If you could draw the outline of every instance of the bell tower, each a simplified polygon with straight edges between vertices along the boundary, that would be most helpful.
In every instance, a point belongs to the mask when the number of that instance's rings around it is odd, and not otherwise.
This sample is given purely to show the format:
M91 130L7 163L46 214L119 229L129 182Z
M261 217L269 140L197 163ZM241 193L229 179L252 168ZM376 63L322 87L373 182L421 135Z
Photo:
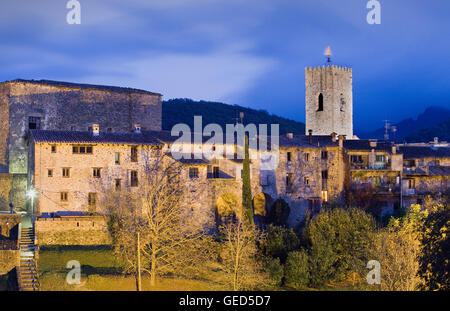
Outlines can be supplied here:
M306 118L305 127L305 133L307 136L310 129L313 135L331 135L333 132L339 135L346 135L346 139L353 139L353 105L352 82L352 69L333 65L321 66L323 67L305 68L305 114ZM330 63L330 53L328 49L328 63Z

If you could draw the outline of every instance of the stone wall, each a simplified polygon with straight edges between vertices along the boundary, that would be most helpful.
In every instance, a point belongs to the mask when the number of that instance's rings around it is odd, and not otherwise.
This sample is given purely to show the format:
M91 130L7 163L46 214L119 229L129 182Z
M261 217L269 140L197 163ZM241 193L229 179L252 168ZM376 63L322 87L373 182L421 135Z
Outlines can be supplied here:
M39 246L52 245L110 245L112 241L108 229L107 223L103 217L89 216L84 217L71 217L49 218L38 218L36 222L36 232L38 244Z
M0 236L4 238L17 241L19 232L19 225L21 221L21 215L19 214L0 214Z
M87 131L90 126L95 123L99 124L101 129L117 132L126 132L132 130L134 124L139 123L143 129L152 130L161 130L162 114L161 96L139 92L118 92L93 89L84 89L38 84L26 82L8 82L0 85L0 123L2 127L0 133L0 166L9 165L9 172L23 174L27 169L27 148L28 120L30 116L40 118L41 129Z
M12 185L12 180L13 176L9 174L0 174L0 211L9 211L10 193Z
M353 138L353 105L352 82L352 69L348 68L343 68L335 66L329 67L305 68L305 109L306 115L305 130L307 135L309 129L313 130L313 135L329 135L334 132L340 135L346 135L348 140ZM318 102L319 94L323 94L323 111L318 111Z
M0 250L0 275L3 275L8 273L12 270L20 265L20 251L18 250Z

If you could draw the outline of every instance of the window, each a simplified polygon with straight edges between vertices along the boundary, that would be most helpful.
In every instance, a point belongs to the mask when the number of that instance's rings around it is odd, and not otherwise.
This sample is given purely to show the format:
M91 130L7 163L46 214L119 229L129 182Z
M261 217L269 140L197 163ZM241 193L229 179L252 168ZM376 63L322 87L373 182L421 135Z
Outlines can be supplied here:
M96 206L97 198L97 193L89 193L88 196L88 204L90 207L94 207Z
M51 151L52 153L56 153L56 145L52 145L51 147Z
M287 173L286 176L286 190L287 192L291 192L293 187L293 173Z
M63 202L67 202L68 200L68 193L66 192L61 192L60 195L60 200Z
M195 178L199 178L199 172L198 168L194 167L190 167L192 168L189 168L189 178L193 179Z
M131 162L138 162L138 158L137 147L131 147Z
M310 154L309 153L305 153L304 156L305 161L308 162L309 162L310 156Z
M304 183L305 185L309 185L309 177L305 176L304 179Z
M121 179L115 179L115 189L116 191L120 191L121 189Z
M107 132L112 132L112 128L107 128Z
M328 192L325 190L323 190L321 194L322 194L322 200L323 202L327 202L328 200Z
M385 156L383 155L376 155L376 162L385 162Z
M93 177L97 178L101 178L101 168L94 168L93 171Z
M345 101L344 96L342 93L340 96L340 111L343 112L345 111Z
M73 149L73 154L92 154L93 152L93 147L91 146L76 145L72 147Z
M322 173L322 179L327 180L328 178L328 170L323 170Z
M291 152L287 152L287 161L290 162L291 162L292 158L292 153Z
M220 176L220 171L219 167L215 166L214 168L213 166L213 178L219 178Z
M53 169L48 169L48 177L53 177Z
M131 187L137 187L138 185L138 178L137 171L131 171Z
M351 162L354 163L363 163L362 156L360 155L351 155Z
M62 176L66 178L69 178L70 176L70 168L63 168L62 171Z
M39 129L41 128L40 119L39 117L29 117L28 128L31 130Z
M328 159L328 152L326 151L322 151L321 154L321 159L325 160Z
M413 179L409 179L408 182L408 189L414 189L415 187L415 183Z
M323 102L324 100L323 95L324 94L320 93L318 99L318 110L316 111L323 111Z
M115 153L115 164L118 165L120 164L120 153Z

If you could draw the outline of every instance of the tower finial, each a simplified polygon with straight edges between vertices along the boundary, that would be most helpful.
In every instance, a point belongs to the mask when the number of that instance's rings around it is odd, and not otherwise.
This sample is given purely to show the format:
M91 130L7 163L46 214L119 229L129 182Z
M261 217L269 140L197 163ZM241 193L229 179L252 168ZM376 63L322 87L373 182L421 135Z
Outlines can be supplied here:
M327 63L331 63L331 54L332 56L331 48L332 47L328 46L325 51L324 54L326 57L327 55Z

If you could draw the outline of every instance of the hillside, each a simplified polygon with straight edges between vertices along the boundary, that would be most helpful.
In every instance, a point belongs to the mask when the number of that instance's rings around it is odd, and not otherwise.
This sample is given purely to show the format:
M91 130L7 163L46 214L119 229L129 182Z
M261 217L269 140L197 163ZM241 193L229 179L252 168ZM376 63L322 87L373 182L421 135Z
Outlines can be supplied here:
M406 142L426 142L433 141L434 137L438 137L440 141L450 141L450 119L437 124L438 126L421 129L412 133L405 138Z
M433 106L426 109L423 113L418 116L416 120L412 118L409 118L395 124L397 131L395 134L395 140L399 142L403 142L408 137L414 133L420 130L425 129L434 128L442 122L450 120L450 110L446 108L442 107L437 107ZM367 138L384 139L385 128L379 128L379 129L370 133L365 133L360 135L360 138ZM449 135L448 130L448 131L436 136L439 137ZM390 138L393 139L393 135L390 131ZM417 140L420 136L415 136Z
M173 99L163 102L163 108L162 125L164 130L171 130L174 125L180 123L184 123L189 125L193 129L194 116L203 116L203 127L211 123L216 123L220 125L225 129L225 124L234 124L240 112L244 112L244 124L252 123L257 124L268 124L268 129L270 132L270 124L280 124L280 134L284 134L287 132L292 132L295 134L304 134L304 123L291 120L270 114L264 110L256 110L235 105L230 105L218 102L198 101L194 101L190 99Z

